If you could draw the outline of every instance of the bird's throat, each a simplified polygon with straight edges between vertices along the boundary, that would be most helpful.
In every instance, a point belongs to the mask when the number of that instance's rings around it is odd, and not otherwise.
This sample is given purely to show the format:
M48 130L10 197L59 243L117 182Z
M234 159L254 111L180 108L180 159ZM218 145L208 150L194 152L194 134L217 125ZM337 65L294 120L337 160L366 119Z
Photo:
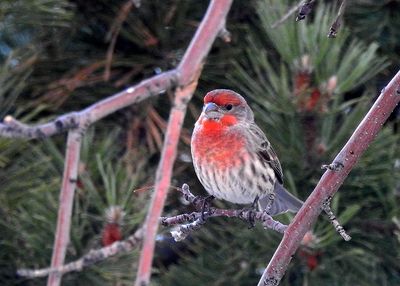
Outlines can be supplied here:
M192 144L193 152L196 152L198 158L204 162L205 160L209 164L224 168L224 167L228 168L241 163L237 155L241 153L241 157L246 152L245 141L243 137L240 133L234 132L225 124L218 120L219 121L204 118L201 122L200 119L192 138ZM232 118L227 118L225 122L226 124Z

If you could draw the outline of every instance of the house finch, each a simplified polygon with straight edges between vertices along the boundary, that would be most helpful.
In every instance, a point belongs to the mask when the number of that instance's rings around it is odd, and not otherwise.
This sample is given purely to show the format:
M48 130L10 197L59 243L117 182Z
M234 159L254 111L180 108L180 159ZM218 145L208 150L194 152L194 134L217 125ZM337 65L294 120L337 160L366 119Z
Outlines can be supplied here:
M262 130L255 124L253 112L243 97L237 93L227 89L219 89L206 93L203 110L195 125L191 142L191 150L195 171L200 181L208 193L216 198L239 204L248 204L258 202L260 209L274 215L288 211L297 212L302 205L301 201L286 191L283 185L283 175L281 166L277 156Z

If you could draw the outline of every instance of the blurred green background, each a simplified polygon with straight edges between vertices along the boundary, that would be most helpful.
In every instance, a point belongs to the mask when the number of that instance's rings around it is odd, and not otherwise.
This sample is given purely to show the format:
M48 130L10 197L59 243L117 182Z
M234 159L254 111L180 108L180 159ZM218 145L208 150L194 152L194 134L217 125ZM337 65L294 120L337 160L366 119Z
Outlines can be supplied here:
M215 88L233 88L246 97L256 114L256 121L266 133L282 163L287 188L302 199L307 197L322 175L321 164L330 162L344 144L381 90L399 69L400 37L399 0L383 1L361 0L349 1L342 26L336 39L325 37L338 9L327 1L319 1L305 21L296 23L292 17L274 30L270 26L298 1L279 0L237 1L233 3L226 25L232 36L231 44L216 40L208 58L194 98L189 106L171 187L187 182L196 194L204 193L190 162L190 136L193 125L200 112L202 95ZM78 0L1 0L0 7L0 117L11 115L26 123L44 122L69 111L79 110L150 76L175 67L180 60L208 5L208 1L180 0L143 1L139 9L130 1ZM347 243L341 240L325 217L321 216L314 227L312 240L298 250L281 285L400 285L400 196L399 113L397 109L333 199L333 208L353 239ZM93 249L133 233L143 221L151 194L173 93L168 92L117 112L92 126L84 137L73 215L70 244L65 261L73 261ZM0 138L0 285L44 285L45 279L26 280L16 275L16 268L41 268L50 265L65 148L65 133L46 140L15 140ZM250 230L244 222L220 218L212 220L183 243L174 243L167 229L160 229L151 285L255 285L282 236L259 226ZM62 285L131 285L135 279L138 255L137 251L108 259L83 271L65 274ZM163 214L173 215L191 210L172 187ZM277 218L287 224L294 216L287 214ZM223 202L215 202L220 206L233 206Z

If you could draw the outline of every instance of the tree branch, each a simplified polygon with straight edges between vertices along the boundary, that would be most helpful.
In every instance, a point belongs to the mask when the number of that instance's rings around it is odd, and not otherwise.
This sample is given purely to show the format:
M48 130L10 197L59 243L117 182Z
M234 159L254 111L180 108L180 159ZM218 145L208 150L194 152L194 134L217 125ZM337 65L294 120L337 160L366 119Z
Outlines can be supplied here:
M34 126L30 126L22 123L10 116L5 117L3 123L0 123L0 137L17 138L24 138L28 139L37 138L41 139L47 137L81 126L85 128L97 121L125 107L164 92L169 88L175 87L177 80L177 70L171 70L152 77L126 89L125 90L96 103L78 112L72 112L61 116L47 123Z
M274 286L278 285L284 274L288 266L304 235L311 227L316 220L322 209L324 202L335 194L353 167L375 137L389 116L400 100L400 70L382 91L381 94L352 135L346 144L333 161L332 166L343 166L339 168L328 169L323 175L312 193L308 198L287 229L281 242L263 274L258 284L259 286L264 285Z
M23 277L31 278L35 278L44 277L53 274L57 274L61 275L69 272L76 271L81 271L83 268L88 267L96 263L104 260L112 256L122 253L126 253L131 251L139 245L142 240L143 236L143 229L139 228L134 234L130 236L126 239L122 241L117 241L110 245L96 250L91 250L84 256L77 260L61 266L34 270L30 269L19 269L16 274Z
M299 11L298 13L300 13L299 8L300 9L302 6L306 5L301 1L293 6L278 20L271 25L271 28L275 28L282 24L283 23L291 16L297 11ZM297 21L302 20L301 18L300 20L298 15L296 19Z
M336 17L330 28L328 35L327 34L328 38L335 38L342 23L342 20L346 4L346 0L342 0Z
M81 143L81 129L71 129L68 133L63 179L60 194L60 203L58 211L57 224L51 264L51 268L57 268L63 265L67 248L69 242L69 238L74 195L77 180ZM51 273L48 278L47 285L59 285L62 277L59 273Z
M204 61L210 50L213 43L222 29L225 28L226 17L233 0L212 0L203 19L184 56L178 67L178 88L175 95L174 105L171 111L161 156L161 159L157 169L155 189L145 223L145 233L143 247L140 257L139 266L135 284L137 286L143 286L149 284L151 273L151 267L153 259L155 243L159 219L162 211L164 207L165 201L171 181L172 169L175 161L178 142L186 112L187 105L192 97L197 85L197 81L202 69Z
M244 221L246 221L253 225L255 221L259 221L263 224L264 228L269 228L281 233L282 233L286 230L287 226L275 220L265 212L261 211L257 211L250 209L221 209L213 207L209 207L205 208L207 198L202 198L198 196L195 196L191 193L188 185L184 184L180 190L186 200L193 204L198 211L196 212L182 214L172 217L160 217L160 223L164 226L171 226L180 225L177 229L170 231L176 242L184 239L192 232L199 229L203 225L205 224L206 220L212 217L221 217L238 218ZM188 224L182 224L188 222Z

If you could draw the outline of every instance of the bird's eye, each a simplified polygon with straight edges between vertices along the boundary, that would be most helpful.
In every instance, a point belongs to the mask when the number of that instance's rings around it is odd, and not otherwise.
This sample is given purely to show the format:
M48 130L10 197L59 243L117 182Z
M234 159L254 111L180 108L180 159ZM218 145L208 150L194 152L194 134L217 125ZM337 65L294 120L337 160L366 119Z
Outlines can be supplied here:
M234 107L233 106L232 104L228 104L225 106L226 110L230 111L228 110L230 110Z

